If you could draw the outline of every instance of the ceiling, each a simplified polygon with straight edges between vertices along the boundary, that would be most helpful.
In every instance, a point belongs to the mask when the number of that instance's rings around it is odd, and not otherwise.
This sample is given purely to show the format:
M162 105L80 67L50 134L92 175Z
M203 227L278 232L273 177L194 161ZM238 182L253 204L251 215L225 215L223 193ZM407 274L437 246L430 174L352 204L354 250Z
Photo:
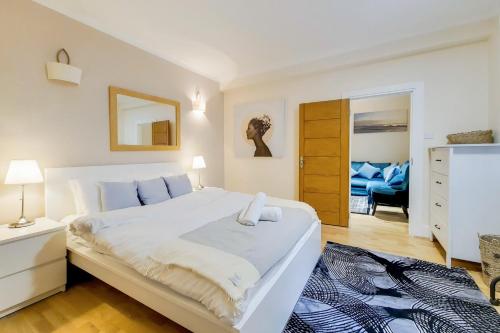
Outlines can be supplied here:
M336 56L469 23L500 15L500 0L286 0L87 0L34 0L34 1L160 57L224 84L235 80L262 74L285 68L314 62L324 58Z

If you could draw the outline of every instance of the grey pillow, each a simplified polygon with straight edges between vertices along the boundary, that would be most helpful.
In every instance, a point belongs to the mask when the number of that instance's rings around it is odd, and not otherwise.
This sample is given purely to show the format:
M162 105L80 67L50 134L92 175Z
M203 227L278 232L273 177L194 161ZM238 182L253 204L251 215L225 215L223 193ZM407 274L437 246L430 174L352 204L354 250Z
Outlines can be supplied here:
M157 203L162 202L171 198L164 180L161 178L157 178L155 179L145 180L137 182L139 198L143 204L148 205Z
M190 181L187 175L183 173L183 175L164 177L165 183L166 183L171 197L173 198L193 192L192 191L192 186Z
M99 182L100 193L101 195L102 210L107 211L131 207L137 206L141 206L138 196L137 189L137 184L134 180L134 182Z

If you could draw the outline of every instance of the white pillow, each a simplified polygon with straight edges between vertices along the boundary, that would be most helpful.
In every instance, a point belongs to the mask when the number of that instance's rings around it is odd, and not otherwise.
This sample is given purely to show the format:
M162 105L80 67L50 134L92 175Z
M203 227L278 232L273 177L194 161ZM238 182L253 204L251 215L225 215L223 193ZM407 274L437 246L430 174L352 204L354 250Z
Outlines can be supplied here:
M72 191L76 210L76 214L89 214L96 213L101 211L101 204L99 188L97 182L93 181L90 181L75 179L69 181L69 184Z

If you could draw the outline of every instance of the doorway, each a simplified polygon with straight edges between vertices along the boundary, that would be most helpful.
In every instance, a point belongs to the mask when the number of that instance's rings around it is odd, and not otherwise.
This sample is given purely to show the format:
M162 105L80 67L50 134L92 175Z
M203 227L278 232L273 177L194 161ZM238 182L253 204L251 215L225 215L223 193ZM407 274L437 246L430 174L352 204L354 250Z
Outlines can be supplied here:
M351 138L350 143L351 168L350 173L350 213L353 214L370 216L373 221L377 219L383 222L408 222L409 214L410 164L411 92L400 93L354 99L350 101L351 120L350 125Z
M411 170L409 177L410 186L409 191L409 207L408 232L410 236L431 237L428 221L429 208L427 202L426 194L429 185L426 181L425 169L428 158L428 154L424 144L424 87L423 83L419 82L401 84L348 92L343 94L341 100L325 102L309 103L300 105L299 135L299 196L301 201L308 202L312 206L323 215L318 207L334 210L334 214L326 213L332 217L334 221L340 221L335 214L345 214L347 220L335 225L348 226L350 215L349 211L350 201L350 131L342 141L348 144L347 153L349 157L340 161L344 161L338 169L341 174L339 181L345 191L339 190L339 197L344 199L345 204L332 208L327 208L330 203L326 197L315 202L305 199L304 194L305 182L304 178L308 164L304 154L304 144L305 124L304 113L306 106L319 103L342 103L342 114L349 116L349 120L341 122L350 128L354 120L349 109L351 100L395 94L410 94L411 104L411 111L409 115L409 121L411 125L410 140L410 154L409 163ZM316 159L314 167L315 173L327 166L326 159ZM321 177L314 177L317 185L321 181ZM326 108L322 108L322 112L334 112ZM310 190L318 191L314 187ZM347 188L345 185L345 180L347 180Z
M430 238L431 234L428 222L429 207L427 201L426 195L429 186L426 175L426 167L428 159L428 153L423 142L426 135L424 132L424 84L421 82L411 82L402 84L372 88L347 92L343 94L343 98L354 100L373 97L397 94L410 94L411 104L409 116L409 122L411 127L410 136L410 168L409 181L411 185L409 188L409 207L408 232L410 236L416 236ZM351 118L350 123L353 124L353 117L351 113Z

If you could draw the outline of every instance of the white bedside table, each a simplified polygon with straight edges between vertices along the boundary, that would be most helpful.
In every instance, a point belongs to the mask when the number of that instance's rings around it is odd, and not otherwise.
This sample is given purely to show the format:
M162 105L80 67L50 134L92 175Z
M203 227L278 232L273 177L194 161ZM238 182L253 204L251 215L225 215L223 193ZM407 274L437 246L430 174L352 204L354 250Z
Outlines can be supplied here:
M0 225L0 318L51 295L65 290L66 280L66 242L65 225L43 218L37 219L34 225L22 228L12 229L5 225Z

